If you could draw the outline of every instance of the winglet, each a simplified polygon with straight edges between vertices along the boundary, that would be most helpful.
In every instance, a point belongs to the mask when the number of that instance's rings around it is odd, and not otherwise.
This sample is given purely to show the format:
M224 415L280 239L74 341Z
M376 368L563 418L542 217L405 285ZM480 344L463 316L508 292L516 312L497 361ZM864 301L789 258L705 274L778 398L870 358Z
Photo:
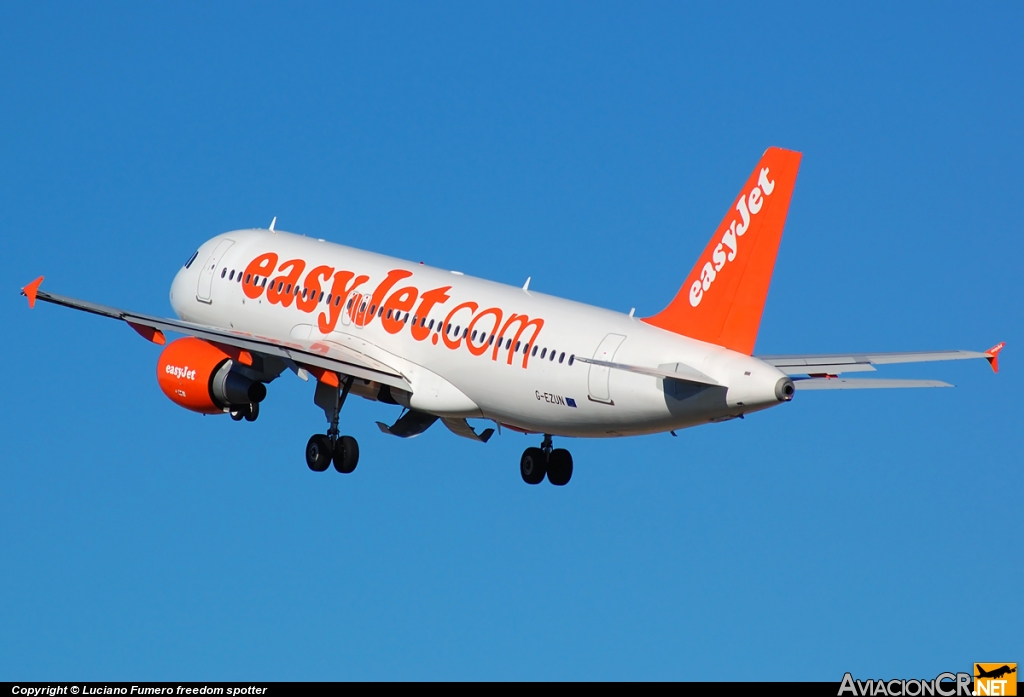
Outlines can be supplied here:
M987 360L992 368L993 372L998 373L998 354L1005 346L1005 342L1000 342L985 352Z
M33 309L36 300L38 289L45 277L40 276L22 289L21 293L28 298L29 307Z

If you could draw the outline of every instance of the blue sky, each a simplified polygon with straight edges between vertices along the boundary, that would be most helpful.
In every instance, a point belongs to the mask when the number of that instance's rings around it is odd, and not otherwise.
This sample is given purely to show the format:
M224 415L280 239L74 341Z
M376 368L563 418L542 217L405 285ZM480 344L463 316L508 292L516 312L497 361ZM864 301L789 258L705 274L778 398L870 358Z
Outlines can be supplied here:
M978 661L1024 661L1021 543L1021 310L1024 12L1019 4L877 4L849 9L813 4L554 3L80 4L0 4L0 173L3 394L0 423L0 677L7 679L329 679L398 678L814 679L930 676ZM397 417L397 408L357 400L345 408L342 428L359 439L363 456L355 475L312 474L302 460L305 440L324 426L310 386L286 375L274 384L256 425L197 415L176 408L155 385L156 348L115 322L49 306L29 312L16 290L43 273L49 290L147 312L169 314L168 283L199 242L228 229L267 225L345 243L519 285L623 311L654 314L671 299L762 152L773 144L805 153L756 350L764 353L1007 347L998 377L982 362L891 367L879 377L930 377L955 383L956 390L800 394L792 403L747 419L658 437L570 442L577 468L568 488L524 486L516 469L520 452L536 439L507 433L481 446L436 428L409 442L385 436L372 423Z

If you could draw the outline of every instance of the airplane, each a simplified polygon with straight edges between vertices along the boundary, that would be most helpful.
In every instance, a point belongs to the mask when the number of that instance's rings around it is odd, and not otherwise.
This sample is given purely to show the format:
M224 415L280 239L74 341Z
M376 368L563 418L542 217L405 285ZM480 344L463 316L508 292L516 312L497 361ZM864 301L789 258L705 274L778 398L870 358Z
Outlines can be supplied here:
M976 670L975 678L990 678L997 679L1009 674L1017 672L1016 671L1015 663L1012 668L1008 664L989 671L984 670L979 664L975 664Z
M404 408L394 424L377 423L383 433L403 438L417 436L439 421L456 435L486 444L495 429L476 430L466 419L487 419L498 429L542 436L539 446L527 447L520 458L520 474L527 484L567 485L574 471L570 451L553 446L553 437L615 437L668 432L733 419L791 401L798 390L952 387L941 381L845 377L886 364L985 358L996 372L1003 342L986 351L754 355L754 347L802 154L772 146L764 153L675 297L659 314L641 318L536 292L526 283L519 288L275 229L276 217L267 229L236 230L211 238L190 256L171 283L170 300L176 320L106 306L42 291L41 276L21 290L31 308L38 300L124 321L145 339L164 347L157 361L157 385L175 404L200 414L229 414L233 420L256 421L269 384L288 370L304 380L315 379L314 403L324 411L329 428L309 438L304 456L309 470L352 473L359 461L358 441L339 430L339 414L350 395ZM184 335L167 344L166 332Z

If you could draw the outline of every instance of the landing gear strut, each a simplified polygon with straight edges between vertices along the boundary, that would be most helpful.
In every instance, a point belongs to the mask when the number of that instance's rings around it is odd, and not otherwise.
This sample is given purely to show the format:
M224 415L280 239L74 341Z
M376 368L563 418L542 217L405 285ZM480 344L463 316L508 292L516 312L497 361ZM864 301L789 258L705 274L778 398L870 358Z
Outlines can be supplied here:
M347 474L353 472L358 464L359 454L358 442L352 437L340 435L338 424L341 409L351 389L354 377L347 377L341 389L335 386L328 385L322 381L318 382L314 402L324 410L329 422L327 434L315 434L309 440L306 447L306 461L309 468L315 472L327 471L333 461L335 469L341 473Z
M551 484L562 487L570 481L573 470L573 463L571 455L567 449L553 449L551 435L545 434L540 448L527 448L522 455L520 464L521 476L526 483L532 485L539 484L546 476Z

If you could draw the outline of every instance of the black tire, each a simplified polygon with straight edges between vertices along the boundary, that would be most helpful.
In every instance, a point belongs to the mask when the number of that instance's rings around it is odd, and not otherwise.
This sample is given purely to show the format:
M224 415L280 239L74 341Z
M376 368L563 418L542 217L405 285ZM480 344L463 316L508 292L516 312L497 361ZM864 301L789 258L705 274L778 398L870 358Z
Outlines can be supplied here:
M569 451L564 449L556 449L551 452L548 463L547 473L548 481L555 486L564 486L570 481L573 470L573 463L571 455Z
M359 454L359 448L356 439L350 436L341 436L334 445L333 457L334 467L339 473L348 474L353 472L358 464Z
M540 448L527 448L524 452L521 458L520 468L523 481L528 484L535 485L543 481L546 473L547 466L545 454Z
M323 472L330 466L332 458L332 445L330 440L325 434L316 434L309 439L306 448L306 461L309 468L315 472Z
M242 420L244 416L243 412L235 410L230 411L230 415L233 420L237 422Z
M244 412L244 417L246 421L251 422L255 422L259 415L259 403L250 403L248 410Z

